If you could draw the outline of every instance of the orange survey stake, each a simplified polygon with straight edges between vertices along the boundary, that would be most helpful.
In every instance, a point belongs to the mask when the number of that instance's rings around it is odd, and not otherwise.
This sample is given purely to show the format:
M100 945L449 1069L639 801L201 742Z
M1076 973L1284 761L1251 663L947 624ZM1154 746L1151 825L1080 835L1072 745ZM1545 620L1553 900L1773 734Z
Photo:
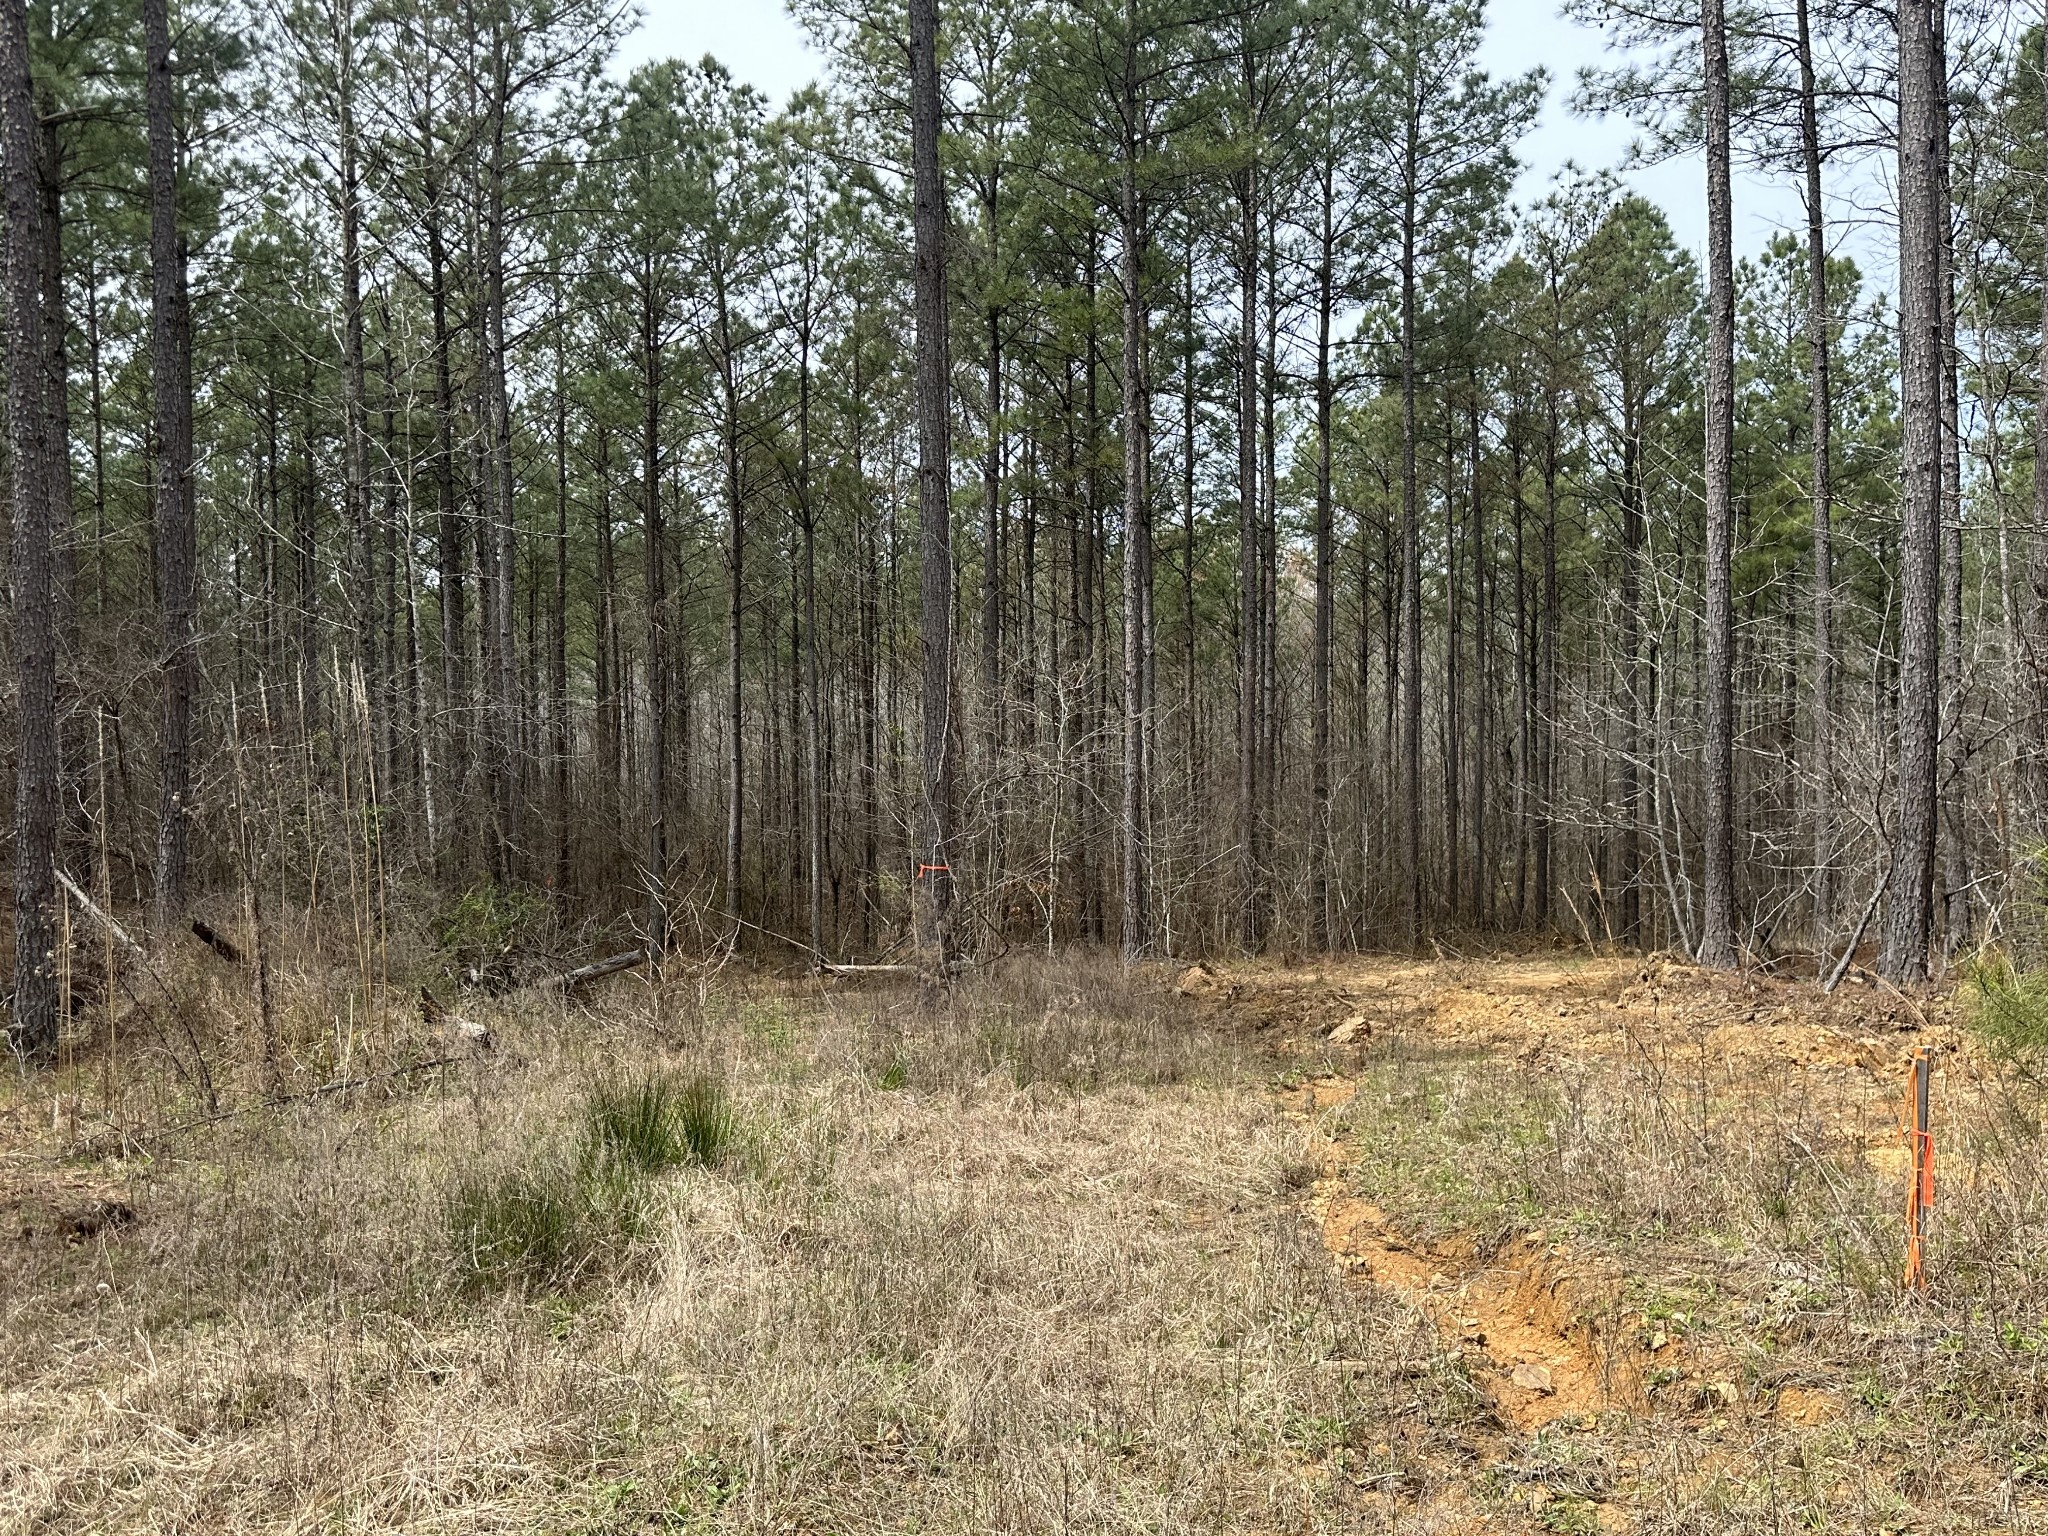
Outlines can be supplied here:
M1930 1125L1931 1051L1924 1045L1915 1049L1906 1104L1910 1169L1906 1214L1907 1241L1904 1283L1907 1289L1922 1291L1926 1289L1922 1250L1925 1219L1935 1200L1933 1140Z

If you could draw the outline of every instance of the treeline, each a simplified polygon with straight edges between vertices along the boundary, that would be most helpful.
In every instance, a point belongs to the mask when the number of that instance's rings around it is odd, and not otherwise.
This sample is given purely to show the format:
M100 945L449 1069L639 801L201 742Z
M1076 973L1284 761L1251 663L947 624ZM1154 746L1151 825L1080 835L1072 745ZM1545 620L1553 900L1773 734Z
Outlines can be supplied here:
M61 902L263 929L264 914L342 904L360 931L465 891L526 892L584 938L845 957L889 950L929 894L928 950L1091 938L1139 952L1420 944L1436 933L1540 932L1826 969L1868 931L1900 979L1942 952L2017 931L2048 809L2038 658L2048 641L2048 476L2040 476L2048 211L2041 34L2005 7L1708 0L1683 26L1612 0L1581 1L1652 63L1580 83L1581 103L1657 153L1706 148L1704 269L1654 206L1603 173L1573 170L1518 208L1515 154L1547 83L1480 70L1481 7L1458 0L1264 0L1218 13L1178 0L805 6L831 78L778 107L710 61L611 66L632 19L609 0L318 0L264 7L0 1L7 262L18 1041L54 1040L59 972L99 952ZM1809 215L1753 261L1731 260L1730 166L1797 185ZM1897 301L1838 254L1851 200L1881 182L1897 191Z

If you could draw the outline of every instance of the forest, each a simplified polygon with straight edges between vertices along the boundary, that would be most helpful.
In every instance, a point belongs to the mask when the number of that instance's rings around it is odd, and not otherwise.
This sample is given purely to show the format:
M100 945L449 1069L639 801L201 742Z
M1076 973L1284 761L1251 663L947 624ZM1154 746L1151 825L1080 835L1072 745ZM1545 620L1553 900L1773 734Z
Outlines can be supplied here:
M1983 943L2027 943L2048 809L2048 527L2043 34L2017 5L1706 0L1698 16L1572 0L1626 50L1568 87L1639 158L1702 156L1705 259L1612 170L1572 167L1517 203L1517 146L1554 81L1479 68L1486 13L1466 0L881 4L801 0L826 79L776 104L709 59L615 64L636 16L610 0L321 0L267 6L9 2L4 103L16 1046L47 1055L73 992L112 991L101 922L243 935L261 970L322 912L366 955L422 919L545 926L558 956L735 952L808 965L1098 941L1130 956L1423 948L1448 936L1537 935L1827 976L1869 940L1885 977L1910 983ZM1732 258L1731 169L1796 187L1807 216L1749 259ZM1880 282L1839 251L1853 225L1897 257Z
M658 56L706 15L614 0L0 0L0 273L6 541L0 705L15 912L0 1118L0 1532L1112 1536L1960 1536L2048 1530L2048 74L2036 0L1513 0L858 0L726 1L805 36L820 78L778 102L717 61ZM1547 175L1559 121L1603 152ZM1565 79L1566 27L1612 46Z

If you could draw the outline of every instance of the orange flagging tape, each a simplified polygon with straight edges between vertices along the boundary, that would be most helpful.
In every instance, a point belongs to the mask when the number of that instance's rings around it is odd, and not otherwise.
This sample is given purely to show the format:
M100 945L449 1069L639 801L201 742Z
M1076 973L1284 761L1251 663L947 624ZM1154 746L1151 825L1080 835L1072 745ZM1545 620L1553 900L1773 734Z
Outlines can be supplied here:
M1929 1111L1931 1060L1923 1046L1916 1054L1909 1079L1906 1120L1911 1167L1906 1208L1907 1240L1904 1285L1911 1290L1927 1289L1923 1263L1923 1231L1926 1214L1935 1201L1934 1150Z
M929 873L950 873L950 864L933 864L919 863L919 875L922 876Z

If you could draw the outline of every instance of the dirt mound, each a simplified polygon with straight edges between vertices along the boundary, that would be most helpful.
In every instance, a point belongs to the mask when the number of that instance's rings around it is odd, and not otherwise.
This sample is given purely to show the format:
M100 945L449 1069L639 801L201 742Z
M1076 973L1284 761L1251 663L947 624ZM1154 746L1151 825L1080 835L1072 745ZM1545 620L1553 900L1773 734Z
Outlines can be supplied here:
M1669 958L1547 954L1487 961L1344 957L1307 971L1258 962L1197 965L1180 974L1174 989L1201 1011L1247 1024L1283 1049L1334 1054L1389 1040L1511 1057L1532 1071L1571 1061L1622 1057L1734 1079L1765 1076L1786 1069L1867 1081L1900 1077L1916 1045L1932 1044L1945 1058L1966 1049L1952 1002L1944 998L1917 1000L1878 987L1847 985L1828 995L1817 983L1702 970Z

